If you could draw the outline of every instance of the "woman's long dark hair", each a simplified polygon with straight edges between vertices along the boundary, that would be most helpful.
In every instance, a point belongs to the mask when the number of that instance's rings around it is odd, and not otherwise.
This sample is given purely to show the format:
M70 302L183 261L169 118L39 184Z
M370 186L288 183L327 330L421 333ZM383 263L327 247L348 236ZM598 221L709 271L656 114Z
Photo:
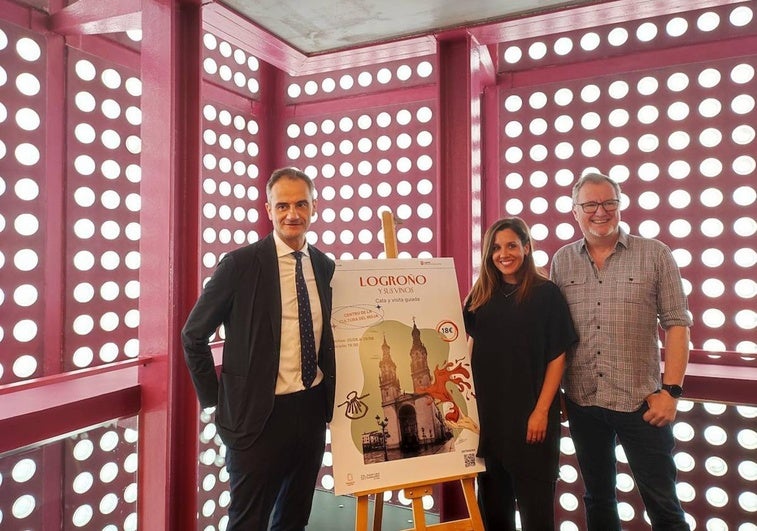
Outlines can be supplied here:
M534 247L528 225L520 217L509 217L498 220L489 227L484 236L480 269L479 275L466 299L470 311L474 311L488 302L496 292L503 288L504 280L501 273L495 266L492 260L494 241L497 234L503 230L510 229L515 232L523 246L529 246L528 252L524 257L523 263L516 273L518 284L517 302L520 303L528 298L533 287L545 281L547 277L536 267L533 257Z

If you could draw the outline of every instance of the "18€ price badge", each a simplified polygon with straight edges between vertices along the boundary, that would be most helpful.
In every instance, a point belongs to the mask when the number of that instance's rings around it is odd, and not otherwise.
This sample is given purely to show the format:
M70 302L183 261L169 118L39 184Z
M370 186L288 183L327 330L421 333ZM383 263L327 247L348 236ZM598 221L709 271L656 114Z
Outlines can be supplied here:
M453 321L449 320L443 320L436 325L436 330L443 341L448 342L452 342L456 340L459 334L459 331L457 326Z

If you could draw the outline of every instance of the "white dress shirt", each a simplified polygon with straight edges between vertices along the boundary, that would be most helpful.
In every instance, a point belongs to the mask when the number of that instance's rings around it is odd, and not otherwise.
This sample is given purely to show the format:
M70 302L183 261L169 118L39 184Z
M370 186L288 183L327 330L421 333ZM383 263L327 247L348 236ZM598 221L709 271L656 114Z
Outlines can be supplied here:
M302 378L298 308L295 279L295 271L296 261L291 248L280 239L274 231L278 261L280 280L282 316L281 325L280 359L275 394L286 394L304 390ZM303 254L302 259L303 273L307 286L311 309L316 350L318 355L322 333L323 319L318 291L307 243L300 250ZM312 386L319 384L323 378L323 372L318 367L316 377Z

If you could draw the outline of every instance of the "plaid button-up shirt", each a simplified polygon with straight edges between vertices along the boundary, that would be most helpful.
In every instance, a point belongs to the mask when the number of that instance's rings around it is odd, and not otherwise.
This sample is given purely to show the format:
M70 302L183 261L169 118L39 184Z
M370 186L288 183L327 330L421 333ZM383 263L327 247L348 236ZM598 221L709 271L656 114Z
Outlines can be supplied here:
M691 326L692 322L677 265L669 248L659 241L626 234L621 231L615 250L606 260L603 269L597 269L591 259L583 239L563 247L552 258L551 279L560 287L566 298L579 336L577 347L568 356L563 385L569 399L582 406L597 406L621 412L635 411L642 405L644 398L660 388L660 355L658 325L665 329L672 326Z

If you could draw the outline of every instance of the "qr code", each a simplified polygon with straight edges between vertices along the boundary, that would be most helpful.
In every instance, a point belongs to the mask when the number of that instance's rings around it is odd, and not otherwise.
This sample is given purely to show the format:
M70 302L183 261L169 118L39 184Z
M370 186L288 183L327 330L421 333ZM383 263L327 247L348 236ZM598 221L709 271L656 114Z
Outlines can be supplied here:
M475 466L476 462L475 455L474 453L465 453L467 454L463 454L464 458L464 465L466 468Z

